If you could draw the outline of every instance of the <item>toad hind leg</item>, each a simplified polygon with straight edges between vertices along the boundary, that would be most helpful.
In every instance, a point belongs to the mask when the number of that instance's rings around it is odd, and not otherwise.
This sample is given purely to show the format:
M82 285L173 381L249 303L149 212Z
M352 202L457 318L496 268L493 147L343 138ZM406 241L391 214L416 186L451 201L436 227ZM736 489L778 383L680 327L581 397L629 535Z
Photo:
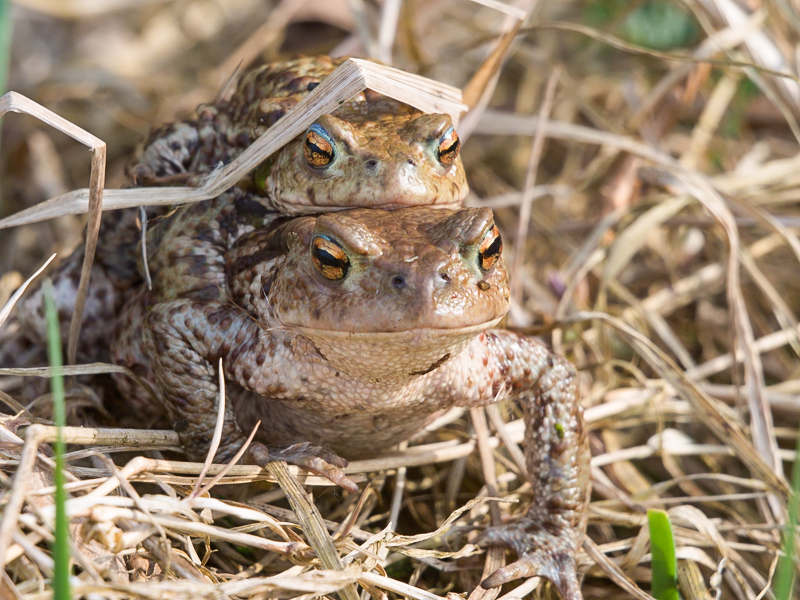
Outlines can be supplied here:
M183 300L158 304L148 312L144 325L144 349L152 364L152 369L161 392L164 408L169 416L188 457L193 460L203 460L210 447L217 419L219 395L218 374L215 367L218 360L227 356L233 346L251 334L251 322L234 307L211 302L205 304ZM235 419L232 406L227 402L220 446L216 454L217 460L227 460L240 448L245 438Z
M234 306L212 302L203 303L185 300L160 303L150 310L145 322L145 348L152 362L152 368L162 394L162 400L187 454L194 460L203 460L210 446L217 418L219 390L215 365L219 358L223 359L227 377L241 385L251 387L260 377L256 370L256 357L262 357L264 385L268 390L272 381L269 374L280 377L283 369L271 369L268 353L272 333L259 327L253 319ZM358 492L358 486L344 474L345 461L329 450L305 442L277 449L255 442L248 450L248 459L262 467L274 460L282 460L307 469L352 492ZM229 460L243 444L246 437L237 422L231 402L226 404L221 443L216 455L217 462ZM281 350L287 347L283 344L273 344ZM265 395L259 401L269 401Z

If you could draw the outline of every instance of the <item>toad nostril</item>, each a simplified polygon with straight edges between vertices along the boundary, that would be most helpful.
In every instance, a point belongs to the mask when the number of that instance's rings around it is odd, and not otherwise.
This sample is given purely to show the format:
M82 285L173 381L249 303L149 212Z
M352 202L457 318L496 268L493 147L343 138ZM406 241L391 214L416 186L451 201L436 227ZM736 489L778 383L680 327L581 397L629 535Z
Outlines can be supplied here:
M442 272L441 274L440 272L440 277L444 282L448 283L451 281L451 277L446 273Z
M409 158L407 161L407 164L413 167L416 167L416 163L413 159Z
M391 279L391 286L397 290L401 290L405 289L406 285L406 280L403 276L397 275Z
M370 159L364 162L367 169L372 170L373 170L378 166L378 162L380 162L376 159Z

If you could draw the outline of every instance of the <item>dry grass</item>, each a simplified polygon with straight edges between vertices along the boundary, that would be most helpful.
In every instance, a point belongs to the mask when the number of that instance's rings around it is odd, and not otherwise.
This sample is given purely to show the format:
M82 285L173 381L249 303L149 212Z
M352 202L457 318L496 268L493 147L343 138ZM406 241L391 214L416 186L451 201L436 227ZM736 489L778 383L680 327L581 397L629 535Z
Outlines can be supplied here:
M467 203L492 207L505 234L516 299L508 325L543 334L581 369L592 436L594 492L583 565L585 598L648 597L649 559L645 511L649 506L667 509L674 522L684 597L764 598L773 573L788 491L785 466L793 461L800 410L800 342L799 139L800 95L794 53L800 28L786 13L792 2L768 2L748 20L731 0L685 0L697 29L682 49L652 51L620 38L640 2L576 0L515 5L534 16L514 36L514 15L461 0L398 3L386 0L380 15L373 3L341 2L187 0L179 3L24 1L16 7L9 88L33 99L108 144L107 188L124 183L124 165L149 126L182 115L214 97L238 64L325 52L394 57L394 65L466 90L470 110L459 127L472 192ZM474 547L477 532L498 514L519 511L517 504L485 502L487 495L527 503L519 452L523 428L513 407L500 407L473 422L455 410L396 454L351 464L348 471L364 490L356 497L294 471L316 502L281 468L209 467L157 457L178 444L171 432L70 429L70 511L75 523L76 594L115 597L306 597L335 594L354 600L359 586L369 594L428 599L473 591L485 566L503 558ZM21 407L23 382L48 374L43 370L0 376L0 401L37 425L16 432L13 418L0 427L2 598L47 598L52 565L48 547L53 518L50 457L37 444L53 440L45 398ZM91 167L84 150L30 118L3 118L1 217L88 185ZM0 307L53 250L63 253L79 242L84 220L74 215L0 232ZM113 423L91 390L75 385L69 405L73 423ZM167 578L141 572L123 577L120 559L139 550L170 567ZM103 368L75 367L74 374Z

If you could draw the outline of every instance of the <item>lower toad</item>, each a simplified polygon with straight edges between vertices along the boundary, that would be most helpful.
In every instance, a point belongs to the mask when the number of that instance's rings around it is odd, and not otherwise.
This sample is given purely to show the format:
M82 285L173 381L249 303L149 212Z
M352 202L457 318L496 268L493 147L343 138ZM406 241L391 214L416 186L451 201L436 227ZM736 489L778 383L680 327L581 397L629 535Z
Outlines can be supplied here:
M257 439L268 445L325 448L347 458L370 456L418 433L437 411L454 407L478 407L510 397L523 403L526 428L526 462L535 500L523 519L487 532L487 542L511 546L519 560L495 572L482 585L490 588L522 576L544 576L553 582L566 600L581 599L574 560L585 532L589 484L589 452L576 372L570 363L531 337L493 328L508 311L508 276L501 257L502 241L489 209L450 210L415 207L391 212L361 209L313 217L303 217L256 230L242 238L226 255L226 296L231 301L178 299L147 306L147 291L129 301L114 347L115 359L148 377L191 459L204 459L215 427L219 389L216 367L221 358L226 379L241 389L226 406L226 420L217 460L227 460L239 449L257 421L262 421ZM317 452L311 459L297 461L349 488L354 485L342 474L334 454ZM267 460L268 451L258 444L251 455Z

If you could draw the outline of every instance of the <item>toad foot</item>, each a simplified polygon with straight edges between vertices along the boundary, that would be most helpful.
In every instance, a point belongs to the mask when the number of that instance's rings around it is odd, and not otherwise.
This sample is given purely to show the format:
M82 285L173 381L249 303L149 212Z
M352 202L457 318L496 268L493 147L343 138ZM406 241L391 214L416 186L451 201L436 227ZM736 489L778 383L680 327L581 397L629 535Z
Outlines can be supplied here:
M564 600L583 600L575 567L574 554L577 549L577 536L571 536L567 533L549 530L535 523L529 516L519 522L487 530L481 542L482 546L507 546L516 552L519 560L497 570L480 584L482 588L489 589L519 578L528 577L543 577L551 581L558 590Z
M327 479L346 490L356 494L359 490L358 485L345 475L343 470L349 462L326 448L308 443L298 443L283 449L275 449L269 450L263 444L256 442L248 450L248 455L255 464L262 467L273 461L284 461L290 464L298 466Z

